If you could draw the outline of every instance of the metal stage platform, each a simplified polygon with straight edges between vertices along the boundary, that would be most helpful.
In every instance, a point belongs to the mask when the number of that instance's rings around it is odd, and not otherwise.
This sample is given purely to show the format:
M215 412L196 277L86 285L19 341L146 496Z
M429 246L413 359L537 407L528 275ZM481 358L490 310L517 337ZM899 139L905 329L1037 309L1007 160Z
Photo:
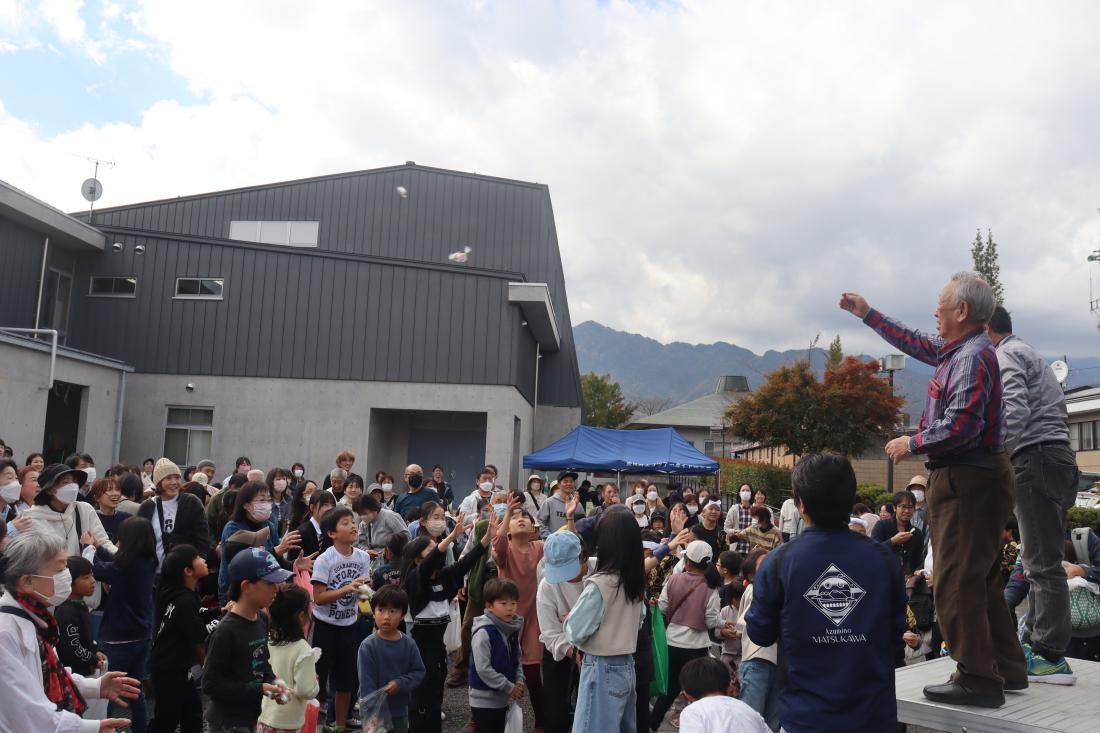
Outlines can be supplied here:
M955 668L955 662L947 657L899 669L896 673L896 689L899 721L950 733L1002 733L1047 731L1061 733L1094 733L1100 730L1100 663L1071 659L1071 666L1078 679L1075 685L1067 686L1032 683L1026 691L1006 694L1006 705L997 709L951 706L930 702L923 697L922 691L925 686L946 681Z

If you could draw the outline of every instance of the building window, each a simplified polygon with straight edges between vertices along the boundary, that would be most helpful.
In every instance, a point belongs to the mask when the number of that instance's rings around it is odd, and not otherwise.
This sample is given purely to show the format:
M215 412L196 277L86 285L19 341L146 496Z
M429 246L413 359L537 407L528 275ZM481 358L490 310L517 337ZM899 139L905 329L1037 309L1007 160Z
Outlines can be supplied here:
M201 299L222 300L224 293L224 278L177 278L174 298L180 299Z
M1076 451L1085 451L1100 450L1100 440L1097 440L1097 433L1100 428L1100 422L1094 421L1070 424L1070 428L1071 448Z
M89 295L97 297L136 297L136 277L101 277L93 276L90 281Z
M230 222L229 238L235 240L296 247L316 247L318 243L319 221L255 221L235 220Z
M164 448L164 455L179 465L194 465L211 456L214 408L168 407L165 431Z

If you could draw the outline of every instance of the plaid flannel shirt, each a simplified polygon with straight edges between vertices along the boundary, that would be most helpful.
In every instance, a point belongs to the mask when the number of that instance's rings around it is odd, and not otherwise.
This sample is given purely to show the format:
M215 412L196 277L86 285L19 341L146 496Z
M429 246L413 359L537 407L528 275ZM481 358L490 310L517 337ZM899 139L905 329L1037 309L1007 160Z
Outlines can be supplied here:
M935 458L958 455L980 448L999 450L1004 447L1004 413L1000 372L995 348L983 329L948 344L939 336L922 334L872 309L864 319L864 323L901 351L922 362L937 367L933 379L929 382L926 405L917 434L909 439L909 447L912 454L923 453Z

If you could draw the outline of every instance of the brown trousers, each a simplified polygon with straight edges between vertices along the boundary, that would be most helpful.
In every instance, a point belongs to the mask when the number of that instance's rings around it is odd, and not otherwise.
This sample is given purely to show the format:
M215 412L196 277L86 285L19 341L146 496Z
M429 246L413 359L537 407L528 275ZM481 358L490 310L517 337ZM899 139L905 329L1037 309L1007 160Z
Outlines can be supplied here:
M934 559L933 574L935 602L939 625L951 656L957 663L956 681L974 690L1000 689L1006 680L1026 681L1027 668L1011 614L1004 600L1000 571L1001 536L1006 522L1013 513L1015 493L1013 468L1006 454L994 456L995 465L992 469L961 465L954 465L933 469L930 476L928 501Z

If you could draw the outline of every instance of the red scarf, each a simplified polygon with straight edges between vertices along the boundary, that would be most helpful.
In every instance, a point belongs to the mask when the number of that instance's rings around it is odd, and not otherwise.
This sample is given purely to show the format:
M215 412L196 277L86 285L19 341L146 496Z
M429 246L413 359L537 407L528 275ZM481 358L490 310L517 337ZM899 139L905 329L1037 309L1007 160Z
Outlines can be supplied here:
M23 609L45 624L45 628L35 624L39 647L39 655L42 660L43 680L44 690L49 700L54 703L58 711L69 711L81 716L87 708L87 704L76 687L68 671L60 662L55 647L60 641L59 629L55 617L41 601L28 594L16 593L14 597Z

